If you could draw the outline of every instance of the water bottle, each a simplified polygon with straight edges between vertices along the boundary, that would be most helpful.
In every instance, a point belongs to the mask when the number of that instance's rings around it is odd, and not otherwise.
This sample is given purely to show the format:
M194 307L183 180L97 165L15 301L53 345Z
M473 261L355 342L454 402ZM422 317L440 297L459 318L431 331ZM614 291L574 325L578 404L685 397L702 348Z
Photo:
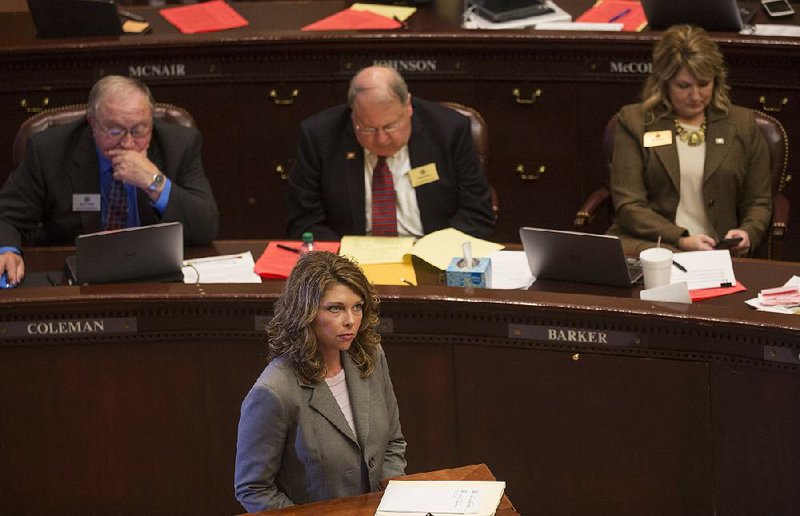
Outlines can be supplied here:
M299 251L301 256L305 255L314 250L313 237L313 232L304 232L301 237L302 241Z

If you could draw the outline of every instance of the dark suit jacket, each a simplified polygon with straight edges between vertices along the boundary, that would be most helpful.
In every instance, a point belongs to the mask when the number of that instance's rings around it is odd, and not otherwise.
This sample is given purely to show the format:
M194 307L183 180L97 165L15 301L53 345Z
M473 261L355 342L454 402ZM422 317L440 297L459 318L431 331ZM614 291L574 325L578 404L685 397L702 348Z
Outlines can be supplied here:
M356 139L352 125L350 108L344 104L313 115L301 124L296 162L289 175L288 208L288 233L291 238L299 238L304 231L312 231L316 240L338 240L344 235L365 235L364 151ZM480 238L489 238L494 226L490 190L473 143L468 118L436 103L413 97L412 131L408 145L412 168L435 162L440 180L415 188L423 229L426 234L444 228L451 227Z
M635 252L647 247L653 247L660 236L665 244L676 246L680 237L688 234L687 230L674 224L680 196L680 170L676 144L656 147L643 148L643 135L650 131L674 130L672 118L662 118L645 125L645 115L639 103L623 107L620 111L612 158L611 187L616 214L615 223L608 232L620 236L627 251ZM730 229L741 228L749 234L752 253L759 244L771 218L772 204L768 149L751 110L732 105L727 115L709 108L707 117L706 148L702 194L710 221L717 234L708 235L719 241Z
M45 245L72 245L77 235L101 231L100 212L73 212L72 207L72 193L100 193L98 160L91 129L85 119L45 130L32 136L27 146L25 161L10 176L0 191L0 246ZM155 119L148 157L172 182L170 197L163 217L159 217L144 192L138 191L138 208L141 225L178 221L184 224L184 238L188 245L206 245L217 236L219 220L217 207L201 161L201 137L199 132Z
M406 443L401 431L398 408L383 350L379 349L373 374L365 380L347 353L341 353L357 436L352 431L326 382L310 385L299 380L290 361L284 356L275 358L264 371L244 400L239 424L235 472L235 496L249 512L361 494L377 490L379 480L404 474Z

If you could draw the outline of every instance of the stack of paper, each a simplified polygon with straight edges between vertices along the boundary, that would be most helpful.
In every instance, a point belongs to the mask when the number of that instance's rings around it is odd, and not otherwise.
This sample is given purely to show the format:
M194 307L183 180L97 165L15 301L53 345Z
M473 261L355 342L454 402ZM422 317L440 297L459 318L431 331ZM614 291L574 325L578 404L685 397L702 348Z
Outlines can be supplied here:
M800 315L800 276L793 276L784 286L776 288L762 290L758 297L746 301L747 304L761 311L767 311L776 313Z
M391 480L383 495L375 516L424 516L428 514L443 515L463 515L490 516L495 513L504 492L505 482L497 481L401 481Z
M261 278L254 271L254 262L251 252L247 252L234 255L222 255L188 260L184 260L182 270L184 277L184 283L261 283Z

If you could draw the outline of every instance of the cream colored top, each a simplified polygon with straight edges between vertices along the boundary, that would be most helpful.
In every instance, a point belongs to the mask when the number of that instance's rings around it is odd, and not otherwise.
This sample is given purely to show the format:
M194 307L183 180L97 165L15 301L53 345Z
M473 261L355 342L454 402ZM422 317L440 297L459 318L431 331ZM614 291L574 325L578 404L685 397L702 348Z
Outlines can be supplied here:
M680 198L676 213L675 221L676 225L687 229L690 235L705 234L714 238L718 238L715 229L709 220L705 205L703 191L704 168L706 149L706 142L693 147L682 141L676 136L676 141L680 170ZM681 123L685 130L690 133L698 130L701 127Z
M338 374L330 378L326 378L325 380L330 389L333 394L335 399L353 432L354 436L358 437L356 431L354 424L354 417L347 387L346 378L344 368Z

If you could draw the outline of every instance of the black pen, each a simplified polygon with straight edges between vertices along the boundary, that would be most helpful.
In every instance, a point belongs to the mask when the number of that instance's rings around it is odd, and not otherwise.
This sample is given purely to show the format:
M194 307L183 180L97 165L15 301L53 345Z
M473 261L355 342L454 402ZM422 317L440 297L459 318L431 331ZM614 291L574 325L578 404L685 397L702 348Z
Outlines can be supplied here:
M281 244L277 244L277 247L291 252L298 253L299 253L299 249L285 245Z
M127 10L121 9L120 8L119 12L121 15L127 18L132 20L141 22L145 22L145 18L143 16L139 15Z
M672 264L681 271L687 273L688 273L688 270L682 265L674 260L673 259Z

